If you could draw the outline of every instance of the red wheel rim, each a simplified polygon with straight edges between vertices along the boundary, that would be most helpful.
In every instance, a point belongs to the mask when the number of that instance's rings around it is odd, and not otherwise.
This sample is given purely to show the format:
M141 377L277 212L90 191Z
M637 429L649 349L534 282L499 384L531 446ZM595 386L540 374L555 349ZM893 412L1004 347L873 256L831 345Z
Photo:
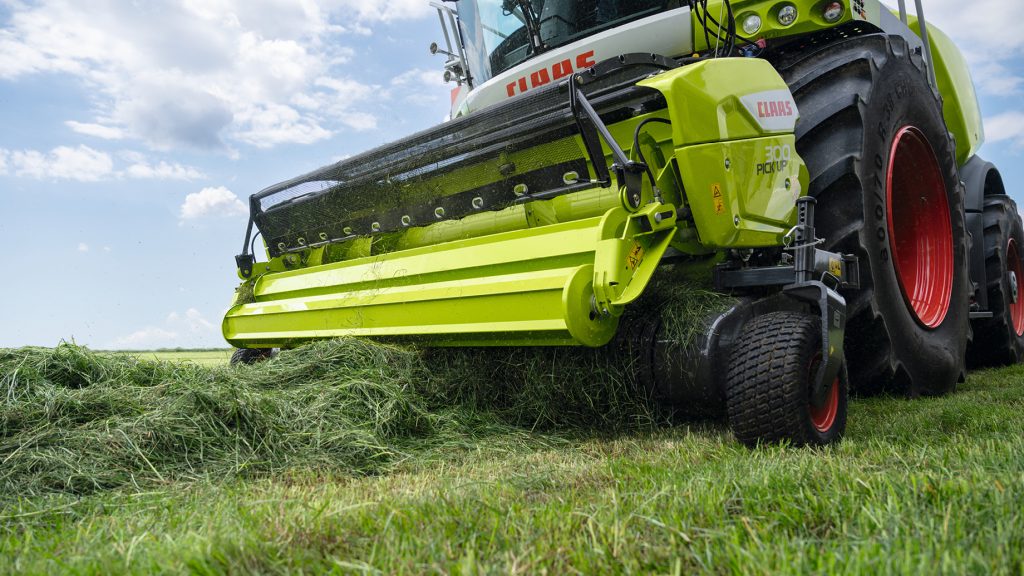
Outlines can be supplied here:
M840 379L836 378L832 385L827 399L824 405L816 408L812 404L809 409L812 424L818 431L824 433L829 431L832 427L834 423L838 412Z
M1010 311L1014 329L1017 336L1024 336L1024 297L1018 292L1023 288L1022 281L1024 281L1024 266L1022 263L1015 240L1011 238L1008 243L1007 252L1007 267L1009 274L1015 276L1018 294L1015 302L1011 301L1010 306Z
M933 150L923 133L915 127L907 126L898 131L891 148L887 178L887 199L889 240L896 274L905 302L920 323L927 328L937 328L943 321L950 307L954 264L953 243L949 209L943 175Z
M829 431L834 424L839 408L839 394L840 384L838 376L833 382L825 402L821 407L815 407L813 403L809 401L809 413L812 425L820 432L825 433ZM809 371L809 381L813 384L815 378L821 363L821 353L814 356Z

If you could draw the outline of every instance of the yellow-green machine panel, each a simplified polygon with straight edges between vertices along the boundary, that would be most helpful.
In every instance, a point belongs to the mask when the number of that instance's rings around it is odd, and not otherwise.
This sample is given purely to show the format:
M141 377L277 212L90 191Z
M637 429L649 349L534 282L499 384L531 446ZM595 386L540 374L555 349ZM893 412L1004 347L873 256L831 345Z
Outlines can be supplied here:
M663 95L666 106L608 126L610 136L638 159L641 147L651 177L645 177L636 203L628 202L625 185L597 186L543 200L531 200L499 210L290 253L275 258L251 286L251 293L230 308L223 322L224 338L237 347L255 348L286 347L310 340L342 336L364 336L420 340L439 346L512 345L606 345L615 334L620 314L642 294L668 249L701 256L720 249L778 246L795 222L795 201L805 188L801 180L802 162L793 150L793 130L798 114L792 96L776 71L764 60L722 57L663 72L639 82L640 88ZM611 164L611 151L605 141L601 160ZM635 135L635 128L645 120L657 121ZM581 156L586 149L576 136Z

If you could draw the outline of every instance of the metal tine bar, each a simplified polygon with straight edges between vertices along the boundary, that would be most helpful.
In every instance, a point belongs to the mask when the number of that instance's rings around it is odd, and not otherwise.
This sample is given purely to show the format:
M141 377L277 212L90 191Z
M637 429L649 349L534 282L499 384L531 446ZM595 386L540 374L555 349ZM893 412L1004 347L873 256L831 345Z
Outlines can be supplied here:
M906 6L906 0L899 0L899 8L900 18L904 25L908 25L909 26L908 22L908 18Z

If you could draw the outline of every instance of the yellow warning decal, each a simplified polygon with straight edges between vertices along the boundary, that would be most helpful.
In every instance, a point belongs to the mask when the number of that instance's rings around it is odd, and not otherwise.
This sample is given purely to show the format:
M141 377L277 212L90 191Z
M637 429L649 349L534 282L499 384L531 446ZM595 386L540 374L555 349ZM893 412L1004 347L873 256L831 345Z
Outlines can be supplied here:
M638 243L634 242L634 245L630 251L627 258L627 264L632 271L636 270L638 266L642 263L644 255L644 247Z
M716 215L720 215L724 213L725 209L724 200L720 183L713 183L711 189L714 208Z
M841 260L834 258L829 258L829 273L838 278L842 278L842 271Z

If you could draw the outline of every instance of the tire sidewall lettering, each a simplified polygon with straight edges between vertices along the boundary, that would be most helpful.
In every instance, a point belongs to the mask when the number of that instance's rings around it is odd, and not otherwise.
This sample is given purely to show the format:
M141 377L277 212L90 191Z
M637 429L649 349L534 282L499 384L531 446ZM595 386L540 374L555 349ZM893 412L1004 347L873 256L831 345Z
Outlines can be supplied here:
M929 347L930 338L926 337L927 332L945 332L962 329L961 320L966 318L966 263L961 240L966 231L962 219L955 218L956 211L962 211L962 203L957 198L955 184L945 167L943 171L951 213L951 223L954 233L954 261L958 271L954 279L953 294L946 320L933 330L922 330L903 299L891 251L888 223L887 183L891 149L894 138L903 127L911 125L921 130L929 140L940 163L944 167L955 161L944 125L932 119L933 114L941 120L941 108L935 113L931 108L935 99L924 77L907 62L902 62L898 61L885 65L896 67L891 74L884 75L871 98L880 101L865 119L866 126L861 178L865 184L864 205L865 228L862 236L865 248L875 254L871 277L876 290L899 296L878 301L889 329L909 337L908 341L897 346Z
M877 123L876 138L876 152L873 156L871 182L874 189L869 197L874 205L864 212L874 216L874 220L871 224L877 244L876 248L880 261L887 264L890 262L890 244L888 230L887 182L889 163L889 153L894 135L903 127L900 113L908 107L903 103L917 95L912 81L903 72L895 81L886 85L886 91L883 96L882 117Z

